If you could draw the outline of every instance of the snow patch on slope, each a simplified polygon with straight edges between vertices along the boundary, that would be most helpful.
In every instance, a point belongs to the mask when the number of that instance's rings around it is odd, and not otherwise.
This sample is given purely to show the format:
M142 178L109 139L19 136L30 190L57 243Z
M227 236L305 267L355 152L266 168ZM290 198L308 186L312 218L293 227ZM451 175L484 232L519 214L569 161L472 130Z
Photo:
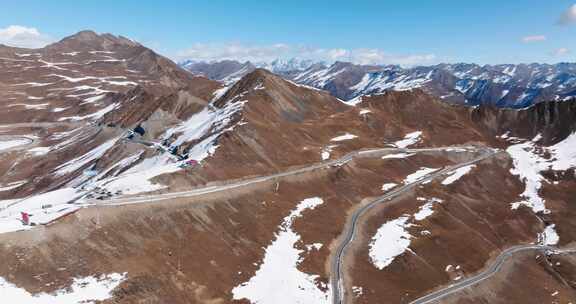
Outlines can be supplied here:
M409 248L411 236L407 229L411 225L407 222L409 221L409 216L402 216L402 217L386 222L378 229L369 246L369 255L374 266L381 270L390 265L395 258L405 252Z
M395 146L399 148L407 148L407 147L416 143L420 141L422 133L421 131L417 131L408 134L404 137L405 138L394 143Z
M414 226L414 222L422 221L433 214L433 208L435 205L443 202L443 200L436 198L432 198L428 199L419 197L417 201L426 201L426 203L420 207L416 213L412 215L405 214L395 219L389 221L383 224L372 238L369 247L369 257L373 265L377 268L381 270L391 264L395 258L405 253L409 248L413 236L409 233L408 228ZM424 232L422 235L426 235Z
M92 150L77 158L71 160L63 164L56 168L55 174L59 176L71 173L79 169L95 160L100 158L111 148L112 148L119 138L115 138L108 141Z
M58 121L68 121L66 120L77 121L84 120L88 119L97 120L101 118L106 114L120 107L120 104L116 103L113 103L93 113L86 115L82 116L78 116L64 117L58 119Z
M155 191L165 188L166 186L154 183L150 180L157 176L164 174L172 173L180 170L178 164L174 162L172 158L164 153L144 160L117 177L98 182L97 185L113 193L119 192L126 195Z
M544 182L548 182L541 173L547 170L553 170L562 171L567 170L576 166L576 133L573 133L561 142L549 147L542 147L535 144L542 136L537 136L530 141L526 141L518 143L520 140L516 138L502 137L517 143L510 146L507 150L513 160L513 167L510 171L513 175L517 175L525 185L525 189L521 196L521 200L512 204L512 209L516 209L522 206L526 206L532 209L533 213L547 213L551 212L545 207L545 201L540 195L540 190ZM539 235L540 243L546 245L555 245L559 242L559 237L555 230L555 225L551 224L546 227L543 233ZM548 154L549 158L542 157Z
M350 106L355 106L359 104L363 101L363 95L359 96L344 102L346 104Z
M369 109L362 109L359 111L359 115L365 115L373 112Z
M357 136L350 133L346 133L344 134L333 138L329 141L336 142L350 140L356 138L357 138Z
M54 220L79 209L79 207L67 203L81 194L75 189L69 187L60 189L33 196L20 200L14 200L0 209L0 233L31 229L34 226L24 225L21 221L21 211L30 214L30 222L37 224L48 224Z
M435 168L432 168L422 167L422 168L415 172L407 176L404 181L404 184L410 184L416 182L420 180L429 174L430 174L440 169Z
M330 303L330 291L321 291L316 284L317 275L311 275L300 271L297 267L302 260L301 255L304 251L294 247L301 238L292 228L293 221L302 215L305 210L313 209L324 202L318 197L304 199L283 221L274 241L267 247L263 262L250 280L235 287L232 291L234 300L246 299L253 303L265 304L324 303Z
M411 153L397 153L395 154L390 154L380 157L383 159L397 159L406 158L411 156L415 154Z
M420 221L425 219L433 214L433 209L434 205L438 203L442 203L442 200L437 198L432 198L428 200L427 201L427 202L419 208L418 212L414 214L414 218L416 221Z
M383 184L381 188L382 191L388 191L396 187L398 185L395 183L385 183L387 184Z
M539 172L546 170L549 166L548 162L536 152L536 148L534 143L526 140L526 142L510 146L507 150L513 160L514 167L509 171L514 175L517 175L525 184L525 191L521 194L522 200L521 200L512 204L512 209L516 209L523 205L532 209L534 213L545 212L549 212L546 208L544 199L540 196L539 191L542 186L542 182L545 178Z
M576 134L575 132L562 141L548 148L548 151L552 154L551 167L552 170L560 170L558 171L567 170L576 166Z
M475 166L474 164L466 166L462 167L461 167L451 172L449 176L442 181L442 185L449 185L460 179L462 177L470 172Z
M246 100L226 104L228 105L222 108L217 108L210 106L207 107L192 116L186 121L177 126L166 131L162 138L169 138L174 135L178 135L176 139L172 144L177 146L183 143L199 139L211 133L221 135L225 130L224 130L232 120L234 115L242 110L243 106L248 101Z
M336 145L331 145L324 147L321 152L321 157L323 161L326 160L330 159L331 153L333 149L334 148L338 146Z
M16 188L26 183L28 181L24 180L23 181L19 181L10 183L5 185L0 185L0 192L4 191L8 191Z
M30 140L28 139L10 139L12 140L8 140L0 141L0 152L4 150L12 149L12 148L16 147L30 143Z
M548 182L541 173L547 170L565 171L576 166L576 133L573 133L562 141L552 146L548 147L539 146L535 143L540 140L541 136L539 135L529 141L520 142L521 140L517 138L511 138L506 134L501 137L516 143L510 146L507 151L513 160L513 167L510 171L513 175L517 175L525 185L525 189L521 196L521 200L512 204L512 209L516 209L522 206L526 206L532 209L533 213L547 213L551 212L545 207L545 201L540 195L540 190L544 182ZM545 245L557 245L559 241L559 237L555 229L555 224L551 224L546 227L544 231L538 235L539 243ZM549 156L547 159L543 155Z
M544 231L540 234L539 235L539 242L541 245L545 245L552 246L557 245L559 241L559 236L556 231L555 228L555 224L551 224L551 225L546 226Z
M91 276L83 278L75 278L69 288L58 290L53 293L47 293L33 294L8 282L4 279L0 277L0 288L3 301L7 303L45 304L54 304L52 303L65 304L94 303L97 301L102 301L112 297L112 291L126 279L126 273L122 274L114 273L101 278Z

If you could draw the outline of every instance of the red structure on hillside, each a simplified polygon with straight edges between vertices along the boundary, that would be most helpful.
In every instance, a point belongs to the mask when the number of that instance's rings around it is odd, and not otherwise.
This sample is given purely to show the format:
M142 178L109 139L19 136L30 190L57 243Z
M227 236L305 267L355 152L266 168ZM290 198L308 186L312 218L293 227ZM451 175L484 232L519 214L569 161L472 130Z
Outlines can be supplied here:
M30 223L30 216L29 214L25 212L21 212L21 220L24 225L29 225Z

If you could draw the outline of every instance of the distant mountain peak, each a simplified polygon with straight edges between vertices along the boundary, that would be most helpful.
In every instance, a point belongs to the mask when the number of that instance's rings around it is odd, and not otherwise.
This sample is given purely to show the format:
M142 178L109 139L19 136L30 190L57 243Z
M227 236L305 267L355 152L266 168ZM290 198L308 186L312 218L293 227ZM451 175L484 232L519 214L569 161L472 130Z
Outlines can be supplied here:
M95 31L91 30L84 30L77 32L78 33L72 35L65 38L63 39L72 39L85 40L85 41L97 39L100 37Z
M99 34L91 30L84 30L70 36L66 37L59 41L48 46L48 49L78 50L95 51L108 50L114 47L132 47L141 46L137 42L122 36L117 36L107 33Z
M544 64L514 64L480 65L472 63L444 63L431 66L419 66L408 68L391 65L360 65L348 62L339 61L329 64L293 59L284 60L280 59L268 64L251 64L247 66L240 63L227 63L228 73L210 73L215 70L222 72L222 63L205 63L200 67L206 77L230 84L257 68L263 68L298 83L329 91L335 96L344 100L352 99L358 96L382 93L388 91L400 91L419 88L448 102L470 105L489 104L505 107L519 108L547 100L568 100L576 95L576 63ZM184 66L193 73L198 71L200 66Z
M275 73L279 73L291 71L296 71L300 70L301 71L305 70L309 68L313 65L317 63L316 61L308 59L302 59L294 57L289 59L279 58L272 61L268 62L255 63L255 66L266 69L270 71Z

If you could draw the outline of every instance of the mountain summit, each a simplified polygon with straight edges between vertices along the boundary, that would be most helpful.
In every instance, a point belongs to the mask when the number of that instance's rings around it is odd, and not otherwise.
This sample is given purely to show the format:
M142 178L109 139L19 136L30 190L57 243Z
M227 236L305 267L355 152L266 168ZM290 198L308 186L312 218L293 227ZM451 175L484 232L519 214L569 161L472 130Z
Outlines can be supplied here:
M46 47L48 49L66 51L108 51L120 47L136 47L141 45L136 42L121 36L116 36L108 33L102 34L97 34L95 31L85 30L65 38Z

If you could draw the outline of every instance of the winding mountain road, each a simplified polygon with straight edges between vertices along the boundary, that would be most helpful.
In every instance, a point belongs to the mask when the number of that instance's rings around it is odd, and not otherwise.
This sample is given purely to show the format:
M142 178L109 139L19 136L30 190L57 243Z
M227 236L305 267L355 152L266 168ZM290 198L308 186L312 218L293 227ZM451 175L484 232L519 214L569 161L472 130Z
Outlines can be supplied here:
M343 233L343 239L336 251L331 262L331 280L332 299L334 304L340 304L344 302L343 259L348 248L354 239L359 219L367 212L378 204L388 201L422 184L447 174L457 169L480 162L501 152L500 150L482 147L468 146L450 146L444 147L411 149L407 148L384 148L355 151L347 154L340 158L311 165L301 168L270 175L229 182L221 185L208 186L187 191L129 197L121 197L104 201L93 200L80 203L85 206L116 206L145 203L177 198L191 197L234 189L268 181L276 180L283 177L296 175L333 166L342 166L356 158L373 157L383 156L392 153L452 152L480 152L481 155L471 160L456 164L433 172L413 182L394 189L375 199L354 212L346 225L346 229ZM440 296L454 291L450 289L434 296ZM429 302L414 302L414 304L421 304ZM427 297L421 301L426 301Z
M503 151L485 147L470 146L450 146L446 147L424 148L397 148L393 147L353 151L337 159L325 161L307 166L270 175L231 181L226 181L222 184L203 187L186 191L128 197L122 197L106 200L87 200L80 197L75 198L69 203L73 203L80 207L101 206L117 206L155 202L169 199L191 197L234 189L268 181L274 181L283 177L293 176L316 170L337 166L341 166L357 158L365 158L378 157L396 153L413 154L413 153L456 152L478 153L479 155L473 159L437 170L426 175L414 182L402 185L376 198L355 211L351 216L345 227L340 243L331 261L331 281L332 299L334 304L344 303L345 297L343 262L347 250L353 241L360 218L367 212L378 204L388 201L422 184L452 172L457 169L480 162ZM473 277L419 299L411 304L421 304L428 303L463 288L467 287L466 283L474 284L497 272L506 257L518 251L529 249L541 248L535 245L531 247L512 248L505 252L500 263L488 270L486 274Z
M169 199L191 197L217 192L225 191L268 181L272 181L284 177L297 175L321 169L337 166L341 166L351 161L356 158L365 158L383 156L392 153L404 153L441 152L477 152L478 150L495 152L496 151L488 148L480 148L473 146L452 146L448 147L424 148L415 149L403 148L383 148L357 151L351 152L337 159L327 161L314 164L301 168L286 171L270 175L239 180L226 182L221 185L216 185L198 188L186 191L128 197L121 197L110 199L104 201L98 200L90 200L80 203L82 205L114 206L154 202ZM454 167L449 167L441 171L438 176L446 173L460 167L459 165ZM471 162L461 164L461 166L465 166ZM477 162L473 160L471 163Z
M345 300L345 289L343 267L343 260L349 247L354 239L358 224L360 218L371 209L379 204L390 200L395 197L400 195L422 184L437 178L457 169L463 167L480 162L499 153L501 151L486 148L482 148L482 155L469 161L446 167L446 168L433 172L423 177L412 183L404 185L388 192L383 195L378 197L362 207L358 209L351 215L343 233L341 239L342 240L337 248L335 253L332 257L331 266L331 276L330 281L332 293L332 302L335 304L342 304Z
M495 275L501 268L505 262L515 254L520 252L536 250L542 250L551 251L557 254L576 253L576 249L559 249L553 246L539 245L519 245L517 246L511 247L502 252L487 269L478 274L431 293L427 295L410 302L410 304L426 304L433 303L449 295L479 283Z

